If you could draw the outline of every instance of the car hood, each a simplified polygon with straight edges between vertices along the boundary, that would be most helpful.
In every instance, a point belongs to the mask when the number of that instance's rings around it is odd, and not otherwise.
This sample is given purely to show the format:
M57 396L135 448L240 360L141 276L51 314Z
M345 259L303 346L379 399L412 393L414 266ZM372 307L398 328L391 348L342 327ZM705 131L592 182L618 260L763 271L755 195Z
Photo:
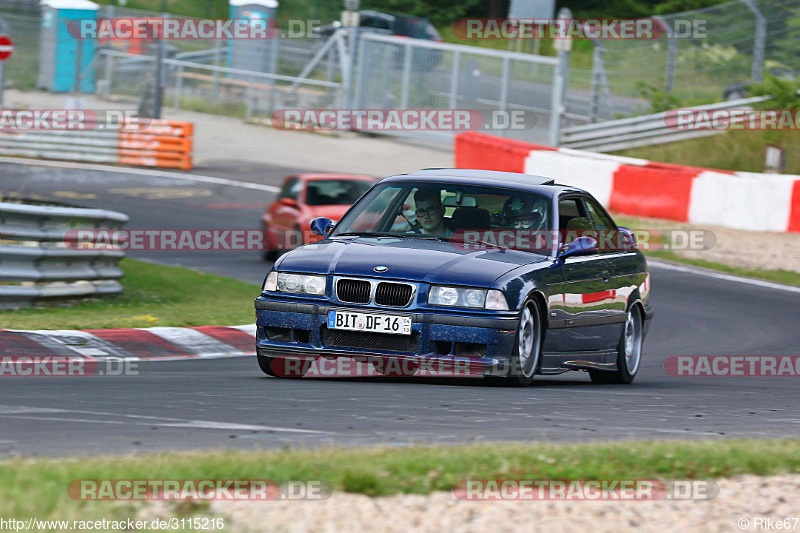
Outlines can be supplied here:
M457 249L457 245L449 242L424 239L359 237L327 240L298 248L283 256L276 265L277 270L352 276L365 276L435 283L489 287L498 277L522 265L543 261L545 257L531 252L502 249L472 250ZM387 266L386 272L377 273L373 270L377 266Z

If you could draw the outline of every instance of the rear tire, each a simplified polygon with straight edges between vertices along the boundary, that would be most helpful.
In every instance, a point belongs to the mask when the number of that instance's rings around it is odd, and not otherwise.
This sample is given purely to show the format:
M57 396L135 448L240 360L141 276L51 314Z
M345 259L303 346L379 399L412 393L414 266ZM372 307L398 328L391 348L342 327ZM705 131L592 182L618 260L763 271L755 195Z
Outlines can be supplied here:
M485 380L489 384L523 387L529 385L532 381L536 372L539 368L541 359L543 332L543 320L538 301L534 298L526 301L523 305L519 320L515 342L510 361L511 366L507 377L486 376Z
M637 304L629 309L623 332L617 348L617 368L614 372L590 371L591 382L602 384L629 384L633 382L640 368L642 352L643 328L643 321L641 309Z

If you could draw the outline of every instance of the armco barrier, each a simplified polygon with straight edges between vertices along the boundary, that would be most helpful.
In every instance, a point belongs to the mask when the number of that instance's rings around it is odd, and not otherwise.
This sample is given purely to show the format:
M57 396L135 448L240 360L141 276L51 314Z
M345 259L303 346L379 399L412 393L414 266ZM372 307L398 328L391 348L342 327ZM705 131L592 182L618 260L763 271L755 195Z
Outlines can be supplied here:
M175 168L187 170L192 169L192 143L193 123L153 119L143 119L137 123L129 122L120 127L99 123L96 128L85 130L16 130L0 129L0 154L60 160L83 161L153 167Z
M556 148L510 140L475 132L466 132L456 136L455 163L456 168L475 168L515 172L552 177L558 182L576 186L588 190L606 207L619 213L757 231L800 232L800 176L735 172L655 162L564 148Z
M64 244L66 234L77 227L86 229L121 228L128 219L125 214L103 210L9 203L0 203L0 308L4 309L24 307L43 299L101 295L118 293L123 289L117 280L122 277L122 272L116 265L123 256L125 252L114 250L70 249Z

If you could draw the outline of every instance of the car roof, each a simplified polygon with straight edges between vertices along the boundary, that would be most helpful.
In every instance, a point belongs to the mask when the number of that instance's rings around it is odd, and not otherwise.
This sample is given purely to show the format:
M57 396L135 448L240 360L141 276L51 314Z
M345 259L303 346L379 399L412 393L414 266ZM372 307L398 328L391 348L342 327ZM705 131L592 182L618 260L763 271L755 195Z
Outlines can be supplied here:
M395 175L381 180L381 182L406 181L417 181L459 183L470 185L492 185L534 192L550 197L556 197L564 192L571 192L588 193L581 189L554 183L554 179L546 177L519 173L473 169L437 168L428 168L405 174Z

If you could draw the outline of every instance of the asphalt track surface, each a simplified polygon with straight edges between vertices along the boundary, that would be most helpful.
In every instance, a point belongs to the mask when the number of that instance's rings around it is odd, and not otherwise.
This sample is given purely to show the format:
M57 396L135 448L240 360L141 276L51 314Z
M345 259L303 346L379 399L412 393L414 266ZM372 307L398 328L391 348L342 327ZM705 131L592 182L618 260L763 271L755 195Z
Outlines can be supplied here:
M290 446L462 443L491 440L575 442L616 439L715 438L800 436L797 402L800 397L800 378L682 378L666 375L663 362L669 355L797 355L800 351L800 293L652 265L652 303L657 313L644 346L643 366L633 386L597 386L583 372L538 378L526 389L486 387L479 379L432 380L375 378L282 380L263 376L252 358L140 363L138 375L79 378L4 378L0 384L0 453L28 455L90 454L219 448L251 449ZM221 228L240 229L257 228L259 215L283 176L297 169L227 163L198 170L204 174L260 184L258 189L140 174L0 163L0 192L123 211L131 217L128 228ZM260 284L269 266L254 252L135 252L132 256L169 264L180 264ZM213 305L213 297L197 287L197 305Z

